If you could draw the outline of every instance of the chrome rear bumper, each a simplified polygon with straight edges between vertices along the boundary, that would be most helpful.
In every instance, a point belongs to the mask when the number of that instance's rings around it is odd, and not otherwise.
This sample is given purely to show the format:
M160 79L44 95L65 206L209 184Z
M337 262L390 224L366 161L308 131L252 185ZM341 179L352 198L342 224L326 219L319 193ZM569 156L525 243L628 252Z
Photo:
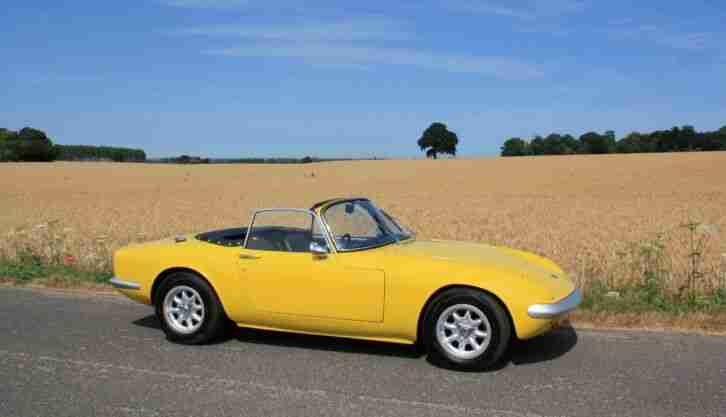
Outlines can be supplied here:
M582 301L582 295L580 289L576 288L571 294L558 302L550 304L538 304L530 306L527 311L528 315L533 318L553 318L559 316L575 309Z
M113 278L109 280L109 283L116 288L121 289L126 289L137 290L141 288L142 287L138 284L133 282L127 281L122 280L117 277L113 277Z

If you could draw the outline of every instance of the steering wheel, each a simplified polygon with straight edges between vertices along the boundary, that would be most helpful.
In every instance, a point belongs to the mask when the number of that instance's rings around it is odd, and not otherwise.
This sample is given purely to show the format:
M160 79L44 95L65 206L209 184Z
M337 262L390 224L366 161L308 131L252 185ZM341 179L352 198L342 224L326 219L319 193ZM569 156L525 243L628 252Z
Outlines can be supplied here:
M346 248L350 248L352 240L351 234L347 233L341 236L341 240L342 246L345 246Z

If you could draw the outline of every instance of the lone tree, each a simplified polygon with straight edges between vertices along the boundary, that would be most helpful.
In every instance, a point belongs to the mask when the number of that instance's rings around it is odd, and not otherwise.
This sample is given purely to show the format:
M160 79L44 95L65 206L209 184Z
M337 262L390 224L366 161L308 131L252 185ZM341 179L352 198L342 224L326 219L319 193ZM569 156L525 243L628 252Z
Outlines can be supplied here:
M418 145L422 151L426 150L426 156L435 159L437 159L438 154L449 154L455 157L456 153L456 147L458 143L458 138L456 134L448 130L446 125L439 122L435 122L430 125L423 133L421 137L418 141Z

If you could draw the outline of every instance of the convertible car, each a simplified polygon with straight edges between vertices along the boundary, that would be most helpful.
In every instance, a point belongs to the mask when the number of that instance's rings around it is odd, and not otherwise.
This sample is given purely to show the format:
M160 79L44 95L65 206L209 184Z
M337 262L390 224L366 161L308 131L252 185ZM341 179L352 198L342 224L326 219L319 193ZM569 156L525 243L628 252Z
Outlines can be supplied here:
M129 298L153 306L169 341L197 345L219 337L229 323L244 327L419 345L435 358L461 369L480 369L498 362L513 338L528 339L548 331L581 302L581 292L555 263L532 253L490 245L452 241L420 239L367 198L325 200L309 209L263 209L255 212L248 227L226 229L124 247L114 253L114 278L109 282Z

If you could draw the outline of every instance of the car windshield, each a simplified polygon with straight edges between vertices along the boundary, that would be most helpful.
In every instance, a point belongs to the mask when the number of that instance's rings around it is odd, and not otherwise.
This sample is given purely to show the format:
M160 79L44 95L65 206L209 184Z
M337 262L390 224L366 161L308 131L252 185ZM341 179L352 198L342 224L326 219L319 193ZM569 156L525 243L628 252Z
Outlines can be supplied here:
M333 204L324 210L323 216L331 231L338 251L351 251L372 248L403 240L409 239L414 235L406 229L398 224L391 216L379 209L368 200L351 200Z
M386 224L393 233L397 239L397 240L401 241L413 238L414 237L414 233L404 226L385 211L380 210L381 214L382 214Z

